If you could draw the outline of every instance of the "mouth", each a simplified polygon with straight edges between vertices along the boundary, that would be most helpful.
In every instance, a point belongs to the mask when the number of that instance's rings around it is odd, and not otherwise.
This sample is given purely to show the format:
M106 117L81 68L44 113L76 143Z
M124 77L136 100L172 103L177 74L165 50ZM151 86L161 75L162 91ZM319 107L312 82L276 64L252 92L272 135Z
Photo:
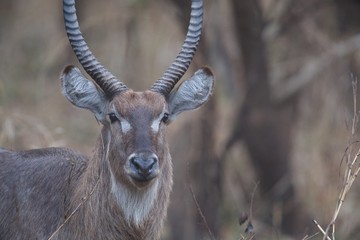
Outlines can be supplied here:
M157 171L153 171L153 172L146 174L139 172L133 172L129 173L130 178L136 182L144 183L149 182L153 179L157 177L159 175L155 172Z
M144 172L140 170L132 168L128 169L126 169L126 171L131 180L136 186L141 187L145 186L151 183L159 174L159 169L157 166L150 171Z

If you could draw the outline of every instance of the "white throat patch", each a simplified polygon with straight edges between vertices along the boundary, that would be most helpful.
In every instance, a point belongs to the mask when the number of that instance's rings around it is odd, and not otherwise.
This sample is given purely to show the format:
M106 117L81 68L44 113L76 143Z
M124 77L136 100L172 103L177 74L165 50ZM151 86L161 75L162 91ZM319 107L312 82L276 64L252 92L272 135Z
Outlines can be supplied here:
M152 184L153 185L149 188L139 190L129 191L129 189L121 184L117 182L113 174L110 169L111 175L111 191L118 203L123 212L125 217L127 221L132 223L136 225L141 225L148 216L153 206L158 194L158 180Z

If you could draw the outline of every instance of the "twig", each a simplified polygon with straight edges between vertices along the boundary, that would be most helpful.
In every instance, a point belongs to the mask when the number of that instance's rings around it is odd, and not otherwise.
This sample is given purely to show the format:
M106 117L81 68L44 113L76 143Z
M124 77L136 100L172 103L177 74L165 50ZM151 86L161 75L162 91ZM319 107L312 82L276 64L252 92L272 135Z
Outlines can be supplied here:
M217 240L216 239L213 234L211 230L210 229L205 216L204 215L199 204L197 200L191 184L192 183L189 183L189 187L192 197L193 200L196 206L198 212L204 223L205 227L206 228L209 235L210 239L215 240Z
M187 173L188 183L192 198L196 206L198 212L204 224L210 238L210 239L215 240L217 240L216 239L211 230L208 224L205 216L204 215L198 202L195 194L191 183L190 176L189 171L190 173L189 166L189 162L187 162Z
M313 222L318 228L325 237L325 235L326 233L316 220L313 220ZM331 238L327 236L326 237L327 240L331 240Z
M317 232L311 235L310 236L306 235L302 240L307 240L311 239L319 234L319 232Z
M353 104L354 102L353 108L353 112L354 114L352 123L352 131L351 133L353 137L355 135L356 127L356 123L358 122L357 105L357 80L355 76L352 76L353 80L352 79L353 95Z

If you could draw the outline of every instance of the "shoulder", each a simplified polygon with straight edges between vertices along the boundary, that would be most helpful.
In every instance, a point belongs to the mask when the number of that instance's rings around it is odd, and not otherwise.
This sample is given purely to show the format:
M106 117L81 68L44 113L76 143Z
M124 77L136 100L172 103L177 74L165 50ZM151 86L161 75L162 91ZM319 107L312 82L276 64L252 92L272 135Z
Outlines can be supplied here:
M0 165L4 165L11 168L11 166L18 169L32 169L35 171L39 168L44 170L48 169L59 168L57 169L72 167L82 168L86 166L88 161L88 157L80 153L70 149L66 148L48 148L36 149L21 151L14 151L0 148Z

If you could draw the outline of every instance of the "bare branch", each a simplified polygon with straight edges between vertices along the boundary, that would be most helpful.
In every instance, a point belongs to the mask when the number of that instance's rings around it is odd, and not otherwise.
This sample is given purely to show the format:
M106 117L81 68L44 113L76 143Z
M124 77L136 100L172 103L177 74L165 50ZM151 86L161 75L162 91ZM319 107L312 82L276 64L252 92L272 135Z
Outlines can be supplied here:
M360 34L358 34L341 42L337 43L331 48L320 56L315 58L311 60L300 69L299 73L289 78L285 83L283 82L272 87L272 95L275 100L280 102L284 100L293 95L302 89L309 83L320 73L332 63L336 60L344 57L352 53L360 48Z

